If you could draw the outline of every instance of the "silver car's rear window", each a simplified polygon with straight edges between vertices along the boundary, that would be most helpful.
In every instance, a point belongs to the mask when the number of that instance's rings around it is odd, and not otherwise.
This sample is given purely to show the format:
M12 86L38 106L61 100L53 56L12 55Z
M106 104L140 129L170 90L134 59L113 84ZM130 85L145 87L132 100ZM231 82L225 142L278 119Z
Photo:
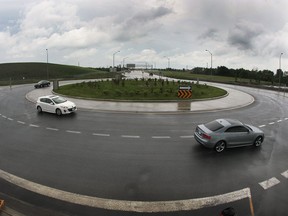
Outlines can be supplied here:
M205 127L212 131L216 131L224 127L223 125L216 121L214 121L204 124Z

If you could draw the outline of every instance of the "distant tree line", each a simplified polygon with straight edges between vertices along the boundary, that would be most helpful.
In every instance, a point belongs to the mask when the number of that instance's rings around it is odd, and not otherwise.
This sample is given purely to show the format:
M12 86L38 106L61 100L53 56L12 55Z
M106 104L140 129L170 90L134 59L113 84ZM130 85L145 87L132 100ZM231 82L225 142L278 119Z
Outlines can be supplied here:
M280 77L281 85L288 85L288 78L287 76L283 76L284 74L282 70L280 69L277 70L276 74L273 73L273 71L267 70L258 70L256 69L252 70L242 69L244 68L236 69L230 69L224 66L220 66L216 68L205 68L197 67L192 69L190 73L197 74L202 74L209 75L222 76L233 77L235 78L235 82L238 82L238 79L241 78L250 80L250 83L261 84L261 82L269 83L272 85L279 85L279 79Z

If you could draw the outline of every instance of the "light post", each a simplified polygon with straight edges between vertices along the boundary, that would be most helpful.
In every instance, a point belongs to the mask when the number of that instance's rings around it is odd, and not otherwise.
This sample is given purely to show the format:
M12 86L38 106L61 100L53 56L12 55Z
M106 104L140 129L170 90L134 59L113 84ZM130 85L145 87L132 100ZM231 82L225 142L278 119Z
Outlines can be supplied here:
M283 54L282 52L279 57L279 89L280 91L281 81L281 71L282 73L281 68L281 58Z
M212 56L213 56L211 52L210 51L206 49L205 51L209 52L211 56L211 66L210 64L211 75L212 77Z
M211 52L210 51L206 49L205 51L209 52L211 56L211 63L210 67L212 70L212 56L213 56Z
M114 71L115 59L115 54L116 54L121 51L116 51L118 52L113 53L113 69Z
M123 58L122 63L123 65L123 69L125 64L125 59L129 58L128 57L124 57L126 58Z
M47 79L49 79L48 65L48 49L46 49L46 53L47 59L46 65Z
M167 58L168 62L168 70L170 67L170 58L166 56L163 57Z

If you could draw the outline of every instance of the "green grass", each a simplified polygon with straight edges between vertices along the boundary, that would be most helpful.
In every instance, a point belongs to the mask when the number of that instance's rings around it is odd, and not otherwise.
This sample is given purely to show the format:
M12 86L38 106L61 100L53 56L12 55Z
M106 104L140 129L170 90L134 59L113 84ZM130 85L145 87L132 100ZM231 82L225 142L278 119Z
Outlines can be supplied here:
M205 85L201 85L195 84L191 82L181 83L173 81L173 82L166 80L152 79L144 80L146 79L123 80L115 80L110 81L84 82L76 84L61 86L56 92L61 94L70 96L83 97L95 99L105 99L128 100L144 101L147 100L182 100L201 99L217 97L225 95L227 93L225 90ZM188 99L182 99L178 98L178 92L179 86L192 86L192 98Z
M253 80L241 78L237 78L237 81L235 81L235 77L219 76L213 75L195 74L187 72L182 72L178 71L174 72L170 71L166 71L162 72L162 74L163 76L168 77L179 79L196 80L203 81L207 81L223 83L234 84L251 84L251 82L255 81ZM272 83L268 82L261 81L262 84L266 84L268 85Z
M19 84L39 82L37 81L44 79L50 80L57 79L61 80L66 79L89 79L110 78L115 77L115 73L100 70L92 68L88 68L76 66L63 65L57 64L48 64L48 72L47 69L47 63L8 63L4 64L0 64L0 85L10 85L10 83L13 85Z

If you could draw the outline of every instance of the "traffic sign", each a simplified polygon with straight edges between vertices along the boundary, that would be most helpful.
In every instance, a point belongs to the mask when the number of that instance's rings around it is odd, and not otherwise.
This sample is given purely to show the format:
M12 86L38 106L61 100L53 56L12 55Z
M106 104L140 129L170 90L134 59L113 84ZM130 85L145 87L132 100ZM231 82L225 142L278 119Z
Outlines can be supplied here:
M191 86L187 86L185 87L179 87L178 92L178 97L181 98L188 99L186 98L191 98L192 96L192 90Z

